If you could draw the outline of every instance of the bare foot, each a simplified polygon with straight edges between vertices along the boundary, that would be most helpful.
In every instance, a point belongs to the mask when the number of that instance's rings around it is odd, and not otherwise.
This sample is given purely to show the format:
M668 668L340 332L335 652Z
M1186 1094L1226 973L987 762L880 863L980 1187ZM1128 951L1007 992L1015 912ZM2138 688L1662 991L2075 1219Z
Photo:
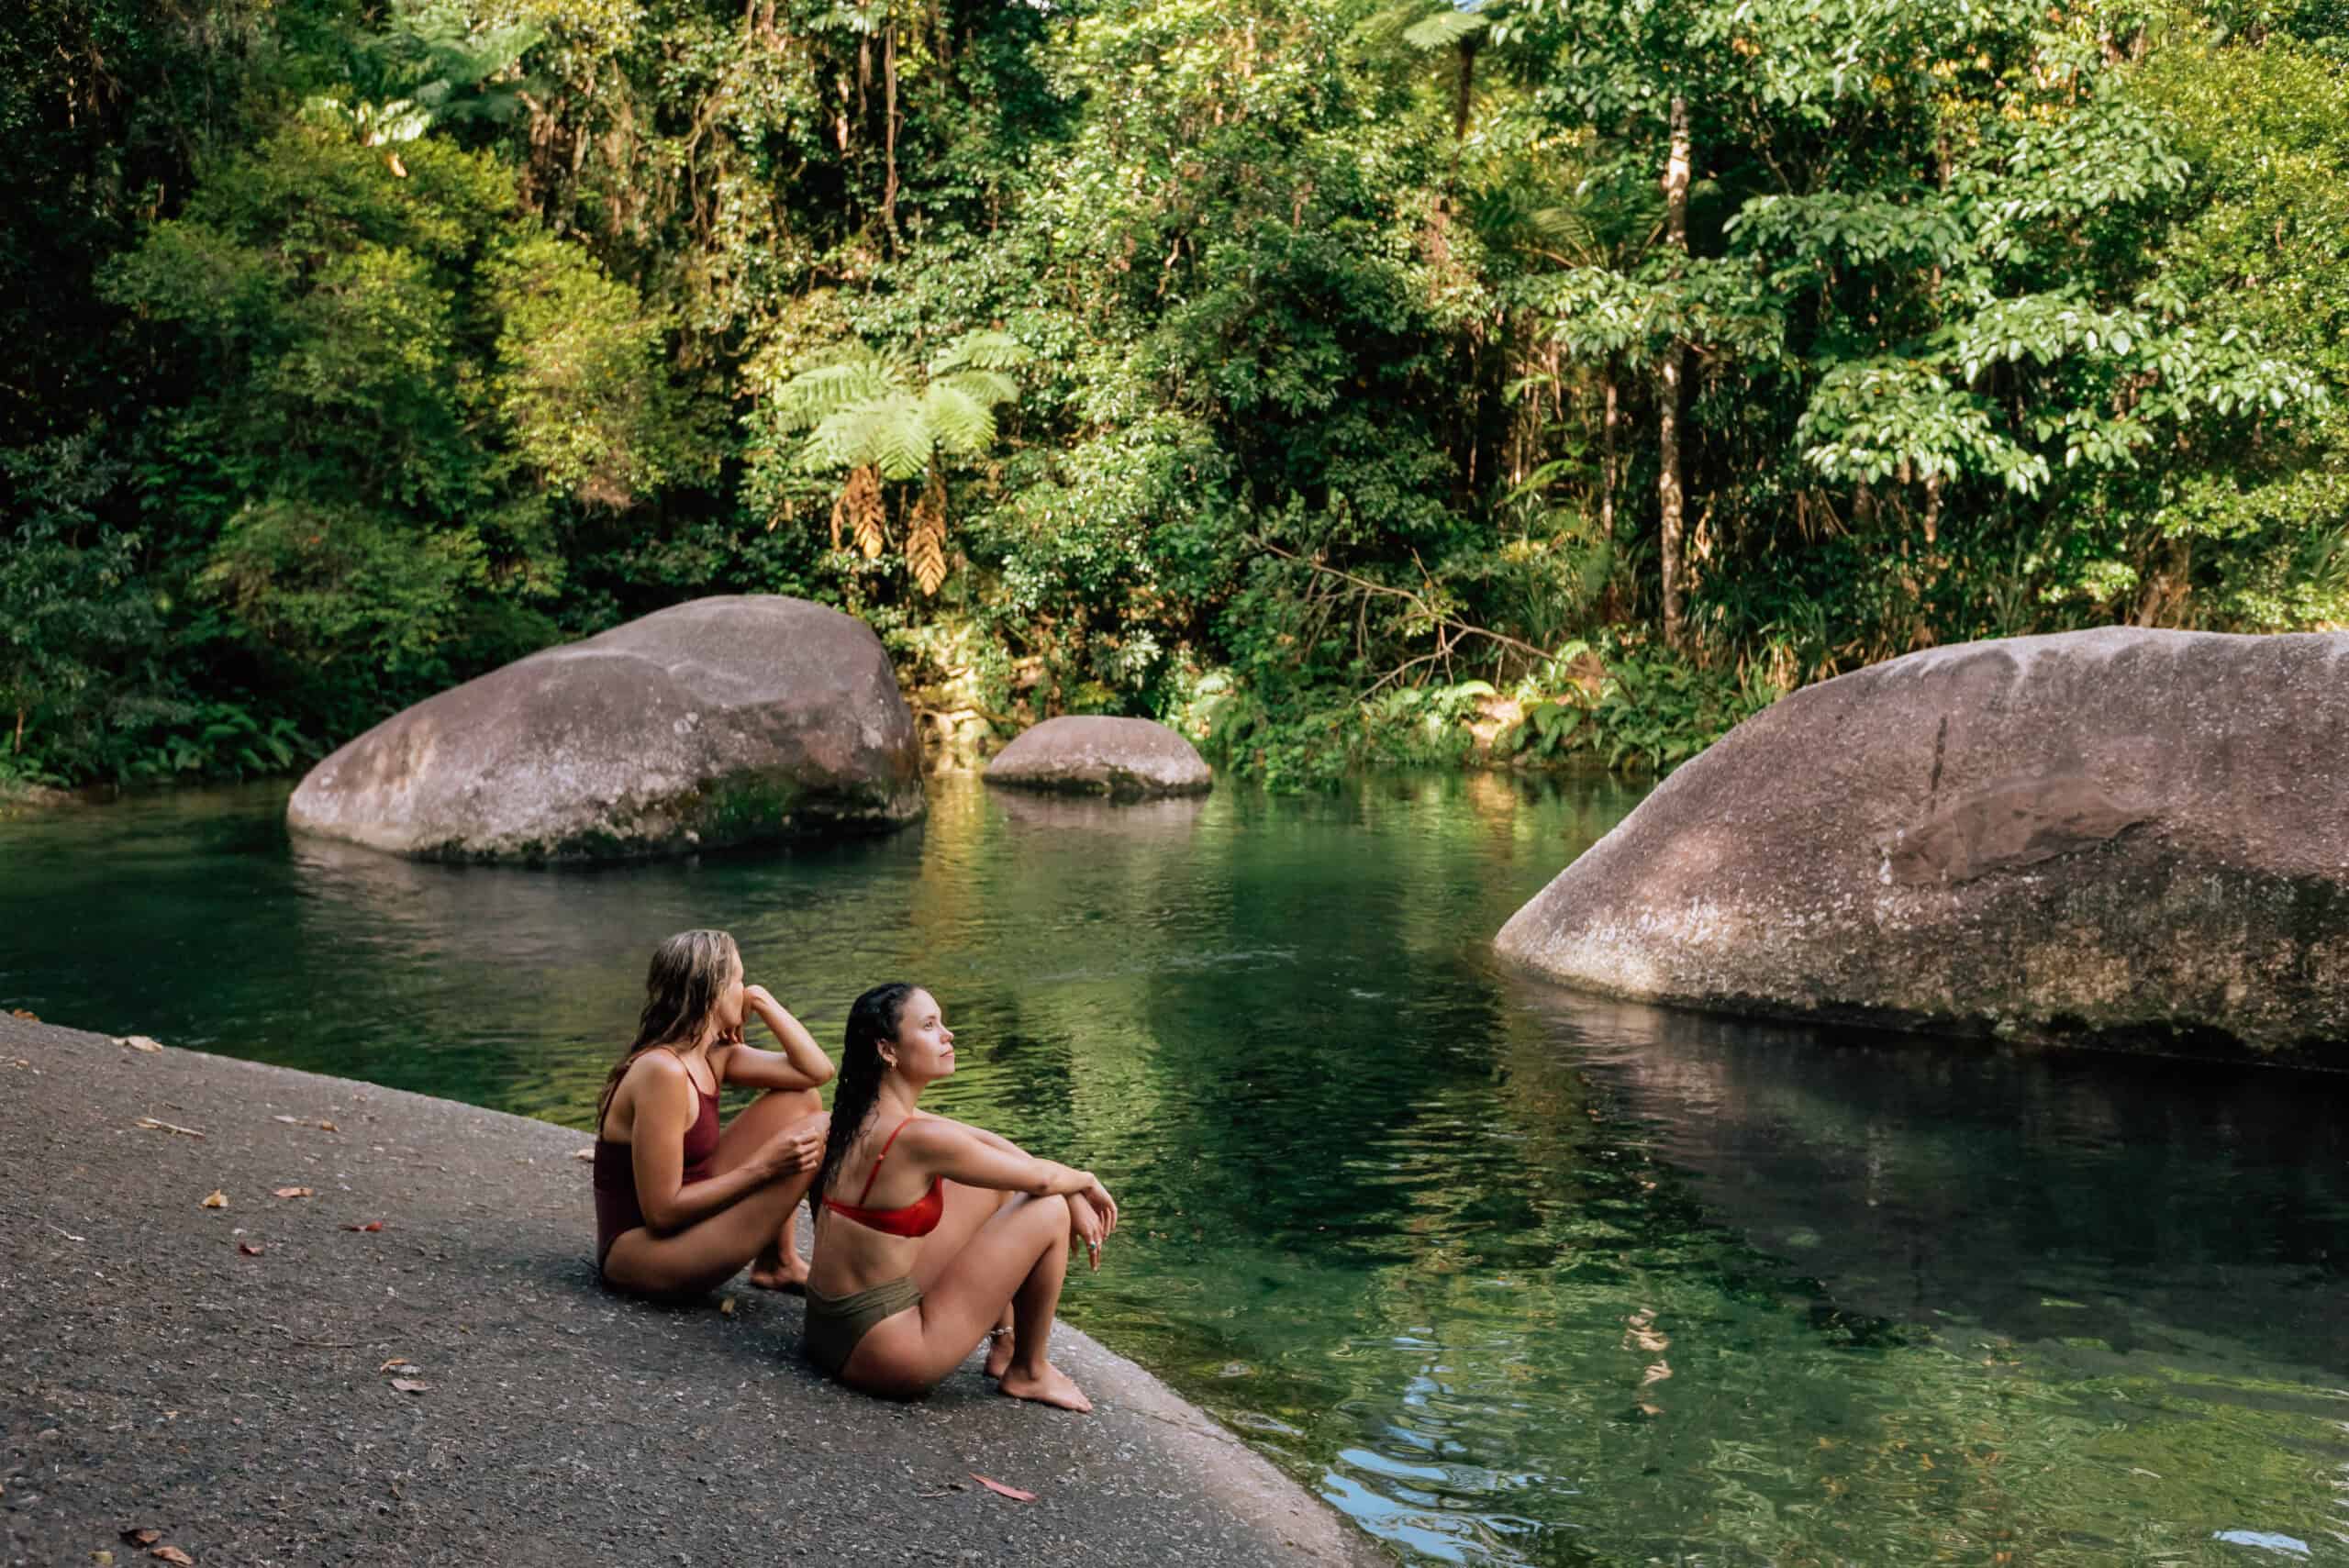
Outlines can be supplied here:
M999 1383L1000 1391L1007 1396L1039 1402L1080 1413L1089 1413L1093 1408L1091 1403L1069 1377L1047 1362L1040 1373L1031 1373L1017 1369L1008 1371Z
M796 1294L804 1294L809 1267L794 1248L788 1251L770 1249L755 1261L749 1278L753 1287Z
M992 1334L989 1340L989 1348L985 1362L985 1376L1000 1380L1005 1375L1011 1363L1015 1349L1014 1337L1008 1329L1002 1329Z

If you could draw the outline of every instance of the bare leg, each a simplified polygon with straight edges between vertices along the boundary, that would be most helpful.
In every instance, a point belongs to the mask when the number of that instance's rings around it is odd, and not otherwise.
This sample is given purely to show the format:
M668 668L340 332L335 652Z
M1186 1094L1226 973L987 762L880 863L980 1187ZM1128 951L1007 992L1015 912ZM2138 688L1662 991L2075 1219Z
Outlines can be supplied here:
M938 1277L987 1220L991 1219L1013 1195L1008 1192L973 1187L949 1181L943 1184L945 1210L937 1228L923 1239L912 1273L913 1282L927 1294ZM990 1335L985 1372L988 1377L1001 1379L1012 1358L1014 1317L1008 1300Z
M788 1223L813 1180L813 1171L796 1173L766 1185L722 1211L669 1235L658 1236L645 1228L631 1229L616 1240L602 1266L605 1282L618 1289L647 1296L696 1295L723 1284L764 1250L774 1246L782 1226Z
M1022 1282L1010 1305L1014 1321L1011 1351L997 1385L1004 1395L1034 1400L1079 1412L1089 1412L1092 1406L1074 1383L1050 1362L1046 1352L1064 1278L1071 1239L1070 1226L1063 1222L1056 1246L1041 1258Z
M742 1109L724 1129L713 1162L713 1173L722 1173L747 1160L776 1134L809 1116L821 1114L820 1099L813 1090L771 1090ZM796 1213L788 1209L774 1235L752 1262L750 1284L763 1289L804 1290L808 1268L796 1244Z
M1065 1269L1072 1219L1064 1198L1017 1195L1002 1203L957 1253L931 1271L920 1306L876 1325L858 1346L843 1372L843 1380L868 1392L903 1397L923 1394L951 1372L1001 1318L1007 1300L1013 1306L1019 1340L1002 1385L1006 1392L1081 1411L1091 1408L1082 1393L1046 1357L1052 1315Z

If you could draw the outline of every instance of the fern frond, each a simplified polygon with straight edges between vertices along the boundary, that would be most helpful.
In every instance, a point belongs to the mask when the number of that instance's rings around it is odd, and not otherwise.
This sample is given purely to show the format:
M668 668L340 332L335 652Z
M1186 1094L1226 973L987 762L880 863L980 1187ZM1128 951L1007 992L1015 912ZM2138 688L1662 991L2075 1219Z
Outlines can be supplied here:
M902 380L893 367L871 354L859 352L801 370L775 391L772 400L789 429L813 425L843 409L882 399L904 389Z
M945 381L931 384L922 401L923 424L937 448L954 456L971 456L985 450L995 439L995 419L988 406Z
M943 349L931 361L930 372L934 377L966 369L1008 370L1029 362L1035 357L1031 350L1007 333L988 329L968 332Z
M1405 30L1402 35L1405 42L1420 50L1433 51L1455 46L1464 39L1484 30L1487 25L1487 19L1475 10L1449 9L1431 15Z
M933 388L949 387L963 395L988 407L1015 399L1019 394L1019 384L1009 376L995 370L967 369L933 377L930 384Z

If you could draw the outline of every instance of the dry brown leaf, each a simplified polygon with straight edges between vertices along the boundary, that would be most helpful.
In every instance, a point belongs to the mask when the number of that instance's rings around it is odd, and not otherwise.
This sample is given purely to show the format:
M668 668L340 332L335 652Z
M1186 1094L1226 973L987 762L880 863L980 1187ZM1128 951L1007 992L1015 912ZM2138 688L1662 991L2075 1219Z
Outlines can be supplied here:
M736 1298L730 1296L726 1296L719 1301L718 1309L721 1315L729 1317L735 1314L737 1307Z
M162 1531L159 1529L138 1527L127 1527L119 1532L121 1540L128 1543L141 1546L149 1546L161 1540Z
M409 175L406 168L395 151L387 155L387 165L391 172L397 178L406 179Z
M151 1038L141 1035L116 1037L116 1045L145 1053L160 1053L163 1048L161 1043Z
M328 1120L313 1120L290 1115L277 1114L272 1118L280 1123L291 1126L313 1127L330 1132L339 1131L336 1124Z
M319 1129L330 1132L339 1132L339 1127L332 1120L321 1119L316 1124Z
M390 1381L389 1386L394 1391L407 1394L419 1394L427 1390L430 1385L423 1381L401 1378L395 1378Z
M39 1022L38 1015L28 1009L19 1007L11 1009L11 1016L20 1019L35 1022Z
M202 1207L210 1209L223 1209L228 1207L228 1201L224 1191L216 1189L203 1200Z
M176 1546L160 1545L150 1548L150 1555L163 1562L173 1564L178 1568L193 1568L195 1560Z
M968 1473L988 1490L1016 1501L1031 1502L1036 1500L1036 1494L1008 1485L976 1473Z
M306 1198L314 1195L314 1189L307 1186L287 1186L274 1189L273 1196L282 1199Z
M263 1255L265 1250L262 1245L248 1242L239 1242L239 1254L250 1257L258 1257Z
M401 1368L414 1368L414 1363L404 1358L395 1357L384 1362L378 1369L379 1374Z
M384 1229L384 1222L379 1219L362 1223L347 1224L344 1229L349 1231L359 1232L376 1232Z

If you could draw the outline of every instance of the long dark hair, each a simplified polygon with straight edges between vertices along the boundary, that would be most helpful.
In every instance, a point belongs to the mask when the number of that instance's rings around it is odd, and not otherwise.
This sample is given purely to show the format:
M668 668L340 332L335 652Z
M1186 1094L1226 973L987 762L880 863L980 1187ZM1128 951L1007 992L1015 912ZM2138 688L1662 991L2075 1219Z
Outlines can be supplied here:
M822 1162L809 1194L811 1203L826 1195L847 1154L874 1110L887 1066L880 1053L880 1045L896 1040L908 999L918 987L908 983L894 982L876 985L860 995L852 1006L845 1030L844 1048Z
M599 1137L609 1105L630 1066L648 1050L689 1048L696 1043L740 959L734 938L722 930L696 929L675 934L656 947L646 977L646 999L635 1039L610 1073L599 1100L596 1127Z

